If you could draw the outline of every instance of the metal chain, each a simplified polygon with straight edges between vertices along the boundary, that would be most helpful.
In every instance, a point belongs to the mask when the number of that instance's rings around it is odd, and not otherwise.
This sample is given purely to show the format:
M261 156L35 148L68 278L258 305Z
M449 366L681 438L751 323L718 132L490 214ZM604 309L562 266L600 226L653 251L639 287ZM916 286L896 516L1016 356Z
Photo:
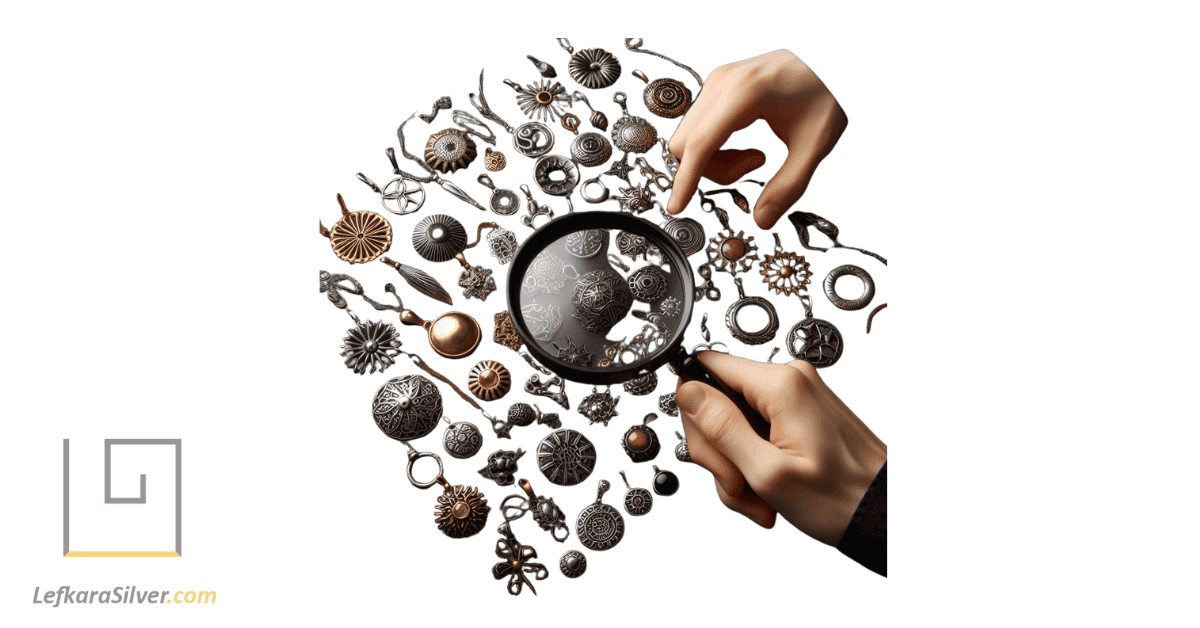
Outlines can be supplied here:
M697 81L702 89L704 84L703 80L698 73L688 66L683 64L660 53L648 50L642 48L643 42L642 38L625 38L625 47L631 51L648 54L661 58L689 72ZM631 43L636 39L636 43Z

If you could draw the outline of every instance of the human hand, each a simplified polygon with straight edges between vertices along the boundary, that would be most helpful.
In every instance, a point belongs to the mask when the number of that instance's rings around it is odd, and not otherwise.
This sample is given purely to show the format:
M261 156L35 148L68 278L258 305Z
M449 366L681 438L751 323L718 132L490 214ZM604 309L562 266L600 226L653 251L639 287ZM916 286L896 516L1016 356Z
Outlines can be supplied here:
M803 195L817 166L833 149L848 124L847 116L824 84L806 64L788 50L780 50L719 67L710 74L696 100L678 127L669 144L670 153L681 161L667 207L670 214L677 214L684 209L696 191L701 176L723 185L729 185L765 163L765 154L758 150L719 150L733 133L762 118L788 147L788 155L782 167L768 183L756 203L753 217L760 228L769 229Z
M801 359L784 365L760 363L713 351L700 353L699 359L710 372L739 394L770 423L770 442L758 436L733 401L715 389L698 381L681 382L676 393L691 458L714 475L718 495L726 506L766 528L774 527L777 512L802 532L826 544L837 546L870 484L887 459L886 445L826 386L813 366Z

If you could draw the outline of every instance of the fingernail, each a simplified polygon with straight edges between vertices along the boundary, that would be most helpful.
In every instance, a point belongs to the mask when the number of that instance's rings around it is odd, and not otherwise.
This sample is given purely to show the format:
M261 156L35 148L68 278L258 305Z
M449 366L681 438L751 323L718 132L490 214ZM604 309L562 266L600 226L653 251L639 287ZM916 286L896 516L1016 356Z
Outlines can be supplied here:
M707 394L706 390L698 384L684 385L677 393L676 402L680 409L685 413L692 416L696 415L704 404Z
M774 206L770 203L765 203L756 207L754 214L756 224L761 228L767 229L772 227L773 223L769 224L765 224L768 219L766 217L774 213Z

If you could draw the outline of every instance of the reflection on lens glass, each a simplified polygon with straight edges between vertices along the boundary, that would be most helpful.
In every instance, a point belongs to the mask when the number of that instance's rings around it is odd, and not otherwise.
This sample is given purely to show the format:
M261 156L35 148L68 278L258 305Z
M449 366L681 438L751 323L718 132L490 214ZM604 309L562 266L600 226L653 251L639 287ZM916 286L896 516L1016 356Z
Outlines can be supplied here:
M643 236L607 229L588 229L571 232L551 242L536 254L521 277L519 311L526 328L544 352L570 367L626 369L660 353L681 322L686 295L679 269ZM618 246L635 240L639 247Z

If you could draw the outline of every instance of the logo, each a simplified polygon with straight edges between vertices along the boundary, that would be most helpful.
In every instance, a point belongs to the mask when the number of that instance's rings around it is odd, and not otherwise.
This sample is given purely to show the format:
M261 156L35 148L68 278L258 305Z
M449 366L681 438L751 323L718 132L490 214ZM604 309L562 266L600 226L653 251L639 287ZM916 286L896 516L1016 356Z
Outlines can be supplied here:
M103 500L100 496L97 454L89 465L85 452L76 453L78 464L72 476L70 439L63 439L63 553L65 557L180 557L182 548L181 439L105 439L103 450ZM137 496L114 496L114 447L117 451L116 482L120 493L132 493L132 479L136 472L145 469L156 469L148 486L147 473L139 473ZM81 550L72 550L72 513L75 517L75 539ZM73 476L77 494L71 493ZM173 473L169 470L173 456Z

